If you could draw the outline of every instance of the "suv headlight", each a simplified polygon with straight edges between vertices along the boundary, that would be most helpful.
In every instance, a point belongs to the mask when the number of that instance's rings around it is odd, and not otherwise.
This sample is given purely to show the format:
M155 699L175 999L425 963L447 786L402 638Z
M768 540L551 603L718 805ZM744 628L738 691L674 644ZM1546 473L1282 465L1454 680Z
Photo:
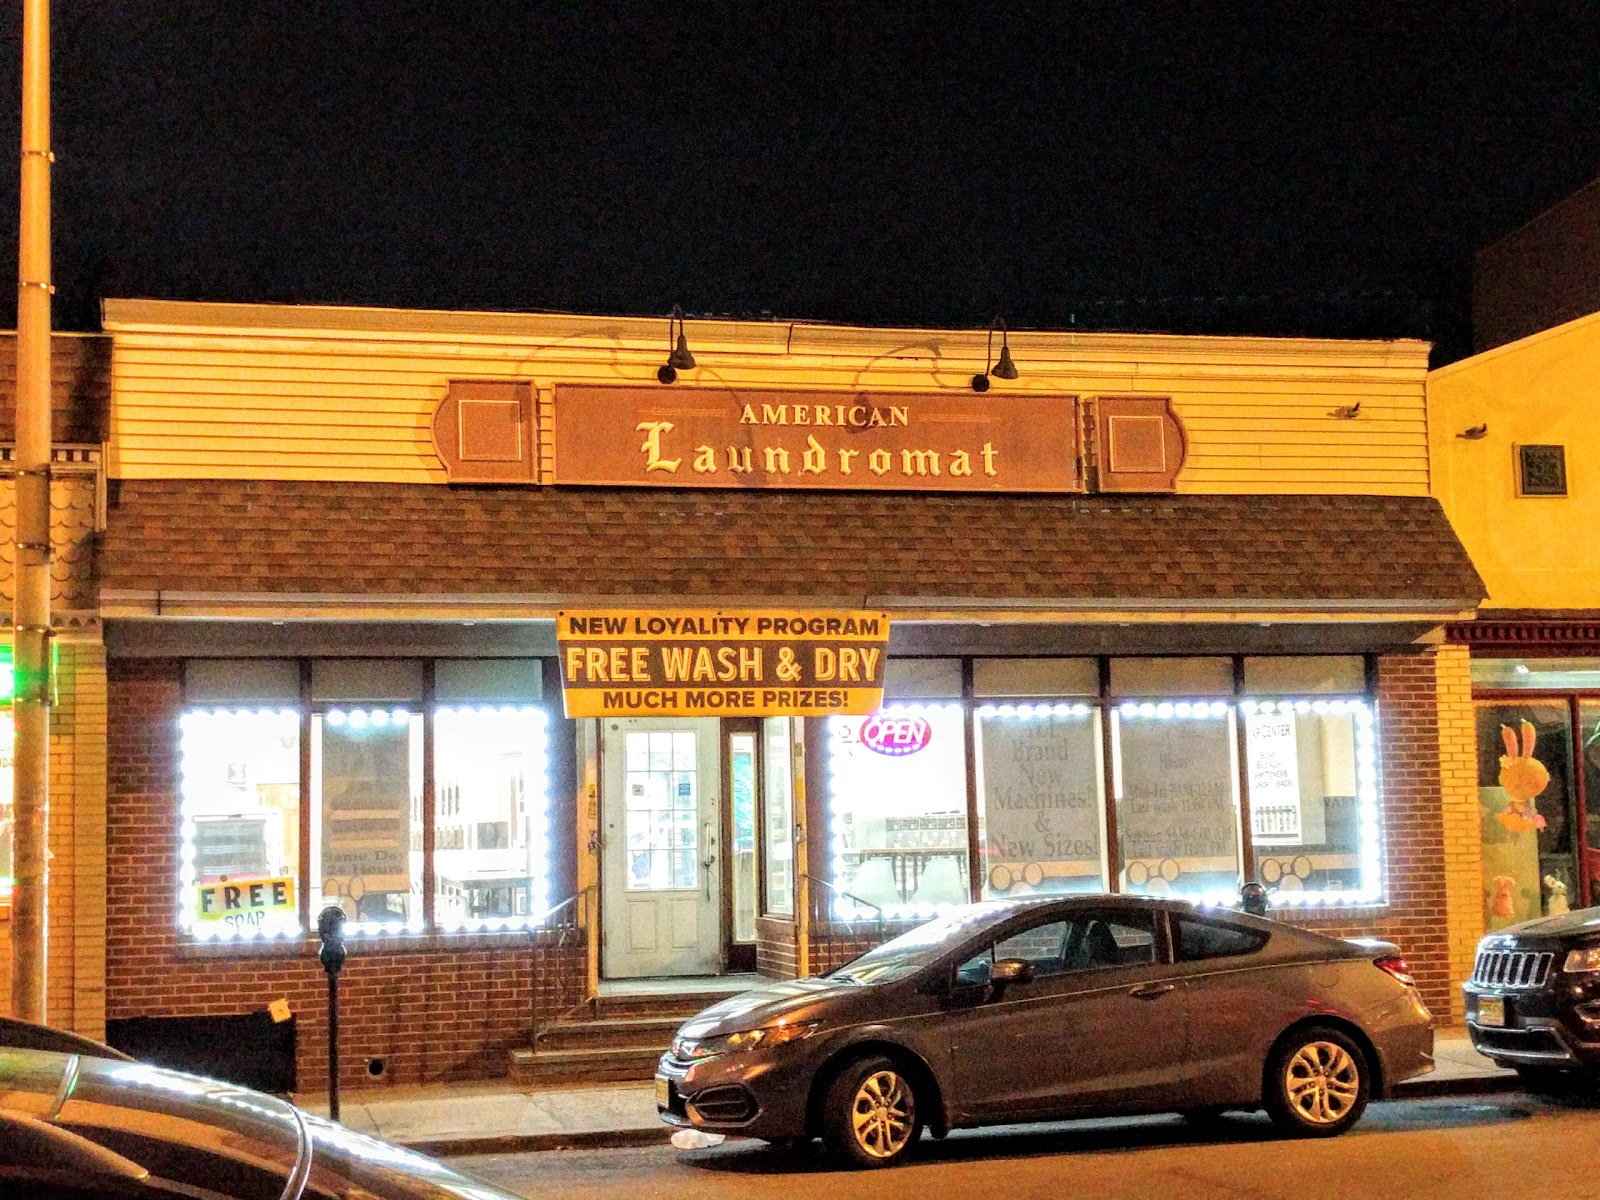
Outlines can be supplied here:
M1600 972L1600 945L1570 951L1565 961L1563 969L1567 973L1581 973Z
M675 1057L691 1061L698 1061L730 1053L747 1052L759 1046L770 1048L804 1038L815 1032L820 1023L799 1024L780 1022L771 1026L719 1036L695 1040L681 1039L673 1045Z

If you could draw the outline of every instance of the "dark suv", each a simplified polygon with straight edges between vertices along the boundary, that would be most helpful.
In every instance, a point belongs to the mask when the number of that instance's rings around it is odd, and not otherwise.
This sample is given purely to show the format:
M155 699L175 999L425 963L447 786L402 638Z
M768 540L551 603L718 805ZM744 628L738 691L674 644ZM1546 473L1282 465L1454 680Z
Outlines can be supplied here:
M1526 1084L1536 1091L1565 1091L1576 1085L1592 1086L1600 1081L1600 907L1528 921L1481 939L1472 977L1464 986L1467 1024L1475 1048L1498 1064L1515 1068Z

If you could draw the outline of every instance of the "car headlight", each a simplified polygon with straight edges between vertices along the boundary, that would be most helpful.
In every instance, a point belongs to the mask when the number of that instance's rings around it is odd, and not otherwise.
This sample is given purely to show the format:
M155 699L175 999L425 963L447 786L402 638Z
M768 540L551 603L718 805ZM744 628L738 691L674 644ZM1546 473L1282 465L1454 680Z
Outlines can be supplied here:
M1577 973L1600 972L1600 945L1570 951L1564 963L1564 971L1568 973Z
M684 1060L697 1061L731 1053L747 1052L759 1046L770 1048L809 1036L819 1027L817 1022L803 1024L780 1022L771 1026L698 1040L680 1039L673 1045L674 1056Z

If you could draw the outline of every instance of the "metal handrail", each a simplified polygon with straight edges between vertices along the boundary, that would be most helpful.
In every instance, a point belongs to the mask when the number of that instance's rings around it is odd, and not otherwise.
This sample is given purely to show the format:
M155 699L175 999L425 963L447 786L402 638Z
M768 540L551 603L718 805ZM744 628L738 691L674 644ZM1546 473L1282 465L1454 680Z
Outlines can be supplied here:
M807 873L801 873L808 882L820 884L834 895L855 901L860 906L873 910L877 915L876 919L881 923L885 920L884 911L882 907L842 888L825 879L811 875Z
M592 917L587 904L590 894L597 891L596 886L592 884L579 890L545 911L538 924L527 928L532 956L532 984L530 1000L530 1046L536 1050L540 1038L547 1028L563 1017L589 1003L587 994L574 1005L563 1005L554 1013L545 1013L542 999L546 951L566 949L574 944L576 936L582 928L580 921L585 917ZM556 958L555 991L564 997L568 991L568 970L564 955ZM558 934L553 941L541 941L541 936L553 930ZM592 938L598 934L591 918L588 933ZM553 922L552 918L571 909L560 922ZM587 979L587 963L582 968Z

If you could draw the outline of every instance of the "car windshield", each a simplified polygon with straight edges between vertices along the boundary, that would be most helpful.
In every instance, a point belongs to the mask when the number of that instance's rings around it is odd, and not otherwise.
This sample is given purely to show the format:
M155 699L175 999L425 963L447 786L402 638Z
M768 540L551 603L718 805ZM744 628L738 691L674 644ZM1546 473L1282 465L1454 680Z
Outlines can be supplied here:
M954 946L1005 919L1017 911L1017 904L991 901L959 907L874 948L830 974L828 978L858 984L880 984L904 979L934 962Z

